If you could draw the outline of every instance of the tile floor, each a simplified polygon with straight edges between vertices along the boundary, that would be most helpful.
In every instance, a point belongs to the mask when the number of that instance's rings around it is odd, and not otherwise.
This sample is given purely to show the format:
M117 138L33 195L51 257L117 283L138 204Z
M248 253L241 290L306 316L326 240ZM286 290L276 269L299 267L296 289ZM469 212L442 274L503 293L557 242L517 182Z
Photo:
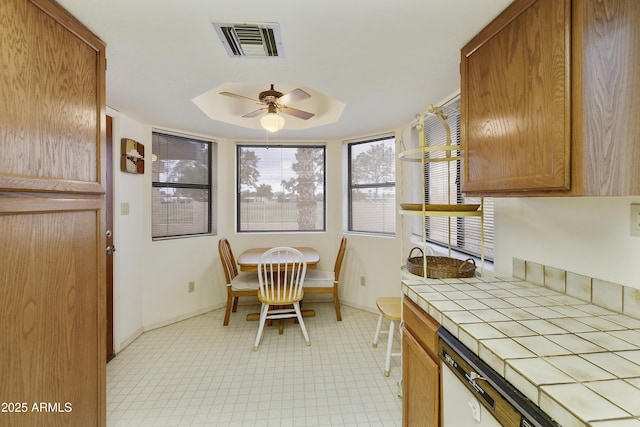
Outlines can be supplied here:
M221 326L225 310L220 309L165 327L144 333L107 364L107 426L400 426L402 401L398 396L398 383L401 377L400 358L392 358L390 377L383 377L386 341L383 335L377 348L371 346L378 314L342 305L343 322L336 322L333 303L307 303L304 308L314 308L317 316L304 319L312 342L310 347L305 346L299 326L291 320L286 321L283 335L278 335L278 327L266 327L259 350L252 351L258 324L244 320L247 313L258 311L259 305L240 306L237 313L233 313L228 327ZM400 339L394 339L394 351L399 351Z

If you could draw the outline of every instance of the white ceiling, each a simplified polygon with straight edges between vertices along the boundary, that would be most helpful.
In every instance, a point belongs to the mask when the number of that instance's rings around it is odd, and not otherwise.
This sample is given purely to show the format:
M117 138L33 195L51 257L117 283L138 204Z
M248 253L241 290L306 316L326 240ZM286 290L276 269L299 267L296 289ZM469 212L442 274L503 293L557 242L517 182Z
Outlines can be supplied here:
M231 84L240 95L256 98L255 86L267 90L272 82L283 94L297 87L309 88L346 105L337 122L304 129L284 129L276 134L280 140L316 140L345 139L381 133L404 126L429 105L444 100L459 90L460 48L513 0L329 0L315 1L267 0L57 0L60 4L72 13L107 44L107 62L106 98L108 106L134 119L157 127L237 140L266 139L266 131L210 119L193 103L191 99L220 86ZM280 23L285 58L277 59L229 58L211 22L246 23ZM235 112L238 108L239 99L220 96L222 102ZM257 106L246 100L247 114ZM313 112L313 105L305 104L304 109ZM241 92L243 83L248 93ZM244 120L259 121L259 117Z

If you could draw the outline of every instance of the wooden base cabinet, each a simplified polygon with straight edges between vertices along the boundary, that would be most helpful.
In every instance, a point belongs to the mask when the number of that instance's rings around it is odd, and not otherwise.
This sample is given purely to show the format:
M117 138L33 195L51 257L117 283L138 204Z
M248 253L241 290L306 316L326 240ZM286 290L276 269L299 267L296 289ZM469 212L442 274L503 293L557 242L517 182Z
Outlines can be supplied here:
M441 412L440 407L440 363L437 353L438 334L437 336L438 323L412 301L405 297L403 305L403 314L404 322L402 346L402 357L403 407L403 427L440 427Z
M516 0L461 49L461 138L463 149L463 192L470 194L499 195L598 196L627 196L640 194L640 146L638 142L640 135L640 81L637 77L640 60L640 11L637 0Z

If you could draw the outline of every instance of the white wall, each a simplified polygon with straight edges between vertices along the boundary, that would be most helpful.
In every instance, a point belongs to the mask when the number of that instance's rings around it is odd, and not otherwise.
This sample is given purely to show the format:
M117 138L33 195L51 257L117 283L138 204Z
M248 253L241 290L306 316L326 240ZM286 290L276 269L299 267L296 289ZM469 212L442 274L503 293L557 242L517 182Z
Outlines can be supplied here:
M572 198L495 198L495 272L499 275L512 275L512 258L519 258L631 287L640 288L640 237L630 237L630 203L640 203L640 197L576 197Z
M143 176L120 172L120 141L124 136L133 139L145 145L150 153L150 145L151 141L150 128L112 110L108 109L107 114L113 117L113 195L114 213L113 220L115 253L113 254L114 270L114 348L116 353L143 332L143 317L142 312L145 259L143 255L143 236L141 232L144 217L142 197L145 183ZM129 203L129 216L120 215L120 207L123 202ZM146 159L151 159L148 153Z
M319 268L332 271L339 243L343 233L343 144L339 141L327 142L327 231L323 233L235 233L235 142L217 138L217 234L210 236L152 241L151 236L151 127L109 108L108 112L114 119L113 146L114 168L114 225L116 252L114 256L114 346L117 353L143 332L224 306L226 302L225 278L217 251L218 238L227 237L236 256L247 248L259 246L267 247L281 245L317 247L321 257ZM375 300L378 296L400 295L399 270L399 239L359 235L348 235L347 251L344 260L340 295L344 304L375 311ZM145 175L125 174L119 170L120 139L125 137L133 139L145 145ZM129 216L120 215L120 203L129 203ZM187 293L189 281L195 281L195 292ZM365 286L360 285L360 276L365 276ZM318 300L329 296L313 295Z

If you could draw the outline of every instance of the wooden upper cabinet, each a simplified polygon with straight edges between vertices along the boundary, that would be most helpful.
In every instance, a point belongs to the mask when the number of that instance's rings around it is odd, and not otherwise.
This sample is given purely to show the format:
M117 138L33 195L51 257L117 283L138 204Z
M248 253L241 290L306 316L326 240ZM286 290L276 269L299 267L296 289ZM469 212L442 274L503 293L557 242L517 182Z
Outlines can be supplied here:
M640 151L640 111L637 100L640 95L640 81L637 70L640 65L640 11L635 0L517 0L461 49L461 110L463 157L463 191L469 193L498 195L555 195L559 196L598 195L640 195Z

